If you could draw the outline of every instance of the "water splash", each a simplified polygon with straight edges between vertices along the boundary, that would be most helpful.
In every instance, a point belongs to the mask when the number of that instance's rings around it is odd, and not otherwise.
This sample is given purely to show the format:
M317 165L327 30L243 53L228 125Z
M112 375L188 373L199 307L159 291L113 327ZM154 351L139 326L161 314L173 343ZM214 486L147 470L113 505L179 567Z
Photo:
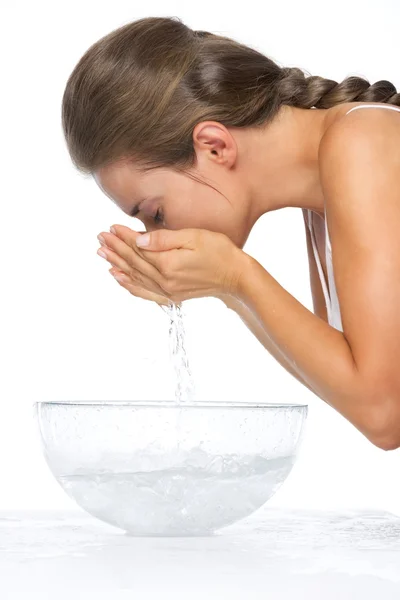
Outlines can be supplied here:
M183 320L183 312L182 303L177 304L170 301L168 306L160 305L163 310L170 317L169 340L171 357L174 367L177 381L175 395L175 400L178 405L195 401L195 388L190 368L185 346L185 332Z

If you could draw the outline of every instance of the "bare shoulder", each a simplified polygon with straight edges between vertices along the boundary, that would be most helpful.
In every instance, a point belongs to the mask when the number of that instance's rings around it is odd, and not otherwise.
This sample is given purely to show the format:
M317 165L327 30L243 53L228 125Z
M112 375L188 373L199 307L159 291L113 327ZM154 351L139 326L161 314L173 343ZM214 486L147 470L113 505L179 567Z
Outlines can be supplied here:
M358 142L365 142L367 138L371 139L380 137L389 151L391 140L393 143L392 149L399 152L400 148L398 144L400 137L400 107L381 103L362 103L346 103L335 108L334 112L328 117L326 129L322 137L319 149L319 155L337 140L344 142L347 138L354 143L355 148ZM363 108L347 112L351 109L362 105Z
M382 109L368 108L353 111L347 115L348 106L339 112L332 118L321 139L318 154L318 159L321 182L327 184L329 180L336 179L340 172L347 172L349 177L353 173L356 177L356 168L357 162L360 167L358 174L362 176L369 163L371 168L375 168L375 175L379 178L380 173L379 166L394 165L400 166L400 111L387 109L391 105L374 103L378 107L387 107ZM364 103L353 103L357 106Z

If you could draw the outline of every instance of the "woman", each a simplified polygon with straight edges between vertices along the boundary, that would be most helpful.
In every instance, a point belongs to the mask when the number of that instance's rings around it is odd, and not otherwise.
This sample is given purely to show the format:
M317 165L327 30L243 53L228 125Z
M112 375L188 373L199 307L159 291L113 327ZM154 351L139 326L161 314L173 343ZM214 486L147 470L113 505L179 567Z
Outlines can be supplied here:
M340 84L320 77L306 77L299 68L282 68L257 51L224 37L188 28L179 19L151 17L132 22L110 33L90 47L75 67L67 83L62 106L63 129L71 159L80 172L93 176L99 187L127 214L140 218L150 236L118 224L98 237L105 257L113 267L109 271L131 294L162 304L215 295L236 311L265 347L288 372L354 424L374 445L386 450L400 448L400 95L390 81L380 81L373 85L358 77L349 77ZM299 207L303 210L309 258L314 314L288 293L255 259L241 250L260 215L286 207ZM150 237L150 244L138 247L136 241Z

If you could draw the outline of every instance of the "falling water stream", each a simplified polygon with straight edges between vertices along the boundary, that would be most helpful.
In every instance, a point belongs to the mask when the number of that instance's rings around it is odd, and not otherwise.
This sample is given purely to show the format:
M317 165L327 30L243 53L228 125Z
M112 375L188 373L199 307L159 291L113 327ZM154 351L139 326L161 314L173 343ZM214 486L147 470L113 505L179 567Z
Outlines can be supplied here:
M195 398L195 388L190 368L185 345L185 332L183 320L183 312L182 305L170 302L168 306L160 305L163 310L170 317L169 339L171 360L172 360L176 376L175 402L179 405L194 402Z

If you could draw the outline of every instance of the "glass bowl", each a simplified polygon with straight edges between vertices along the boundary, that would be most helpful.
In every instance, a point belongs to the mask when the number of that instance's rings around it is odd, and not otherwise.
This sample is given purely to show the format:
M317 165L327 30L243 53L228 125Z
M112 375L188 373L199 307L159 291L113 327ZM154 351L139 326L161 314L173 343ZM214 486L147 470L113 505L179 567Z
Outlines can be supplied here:
M308 411L308 405L296 404L200 402L179 405L173 402L102 401L96 402L65 402L39 402L34 405L45 457L51 471L64 490L79 506L92 515L133 535L148 536L173 536L208 535L253 513L273 496L290 473L298 452Z

